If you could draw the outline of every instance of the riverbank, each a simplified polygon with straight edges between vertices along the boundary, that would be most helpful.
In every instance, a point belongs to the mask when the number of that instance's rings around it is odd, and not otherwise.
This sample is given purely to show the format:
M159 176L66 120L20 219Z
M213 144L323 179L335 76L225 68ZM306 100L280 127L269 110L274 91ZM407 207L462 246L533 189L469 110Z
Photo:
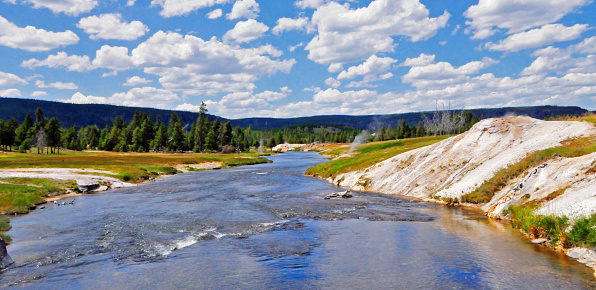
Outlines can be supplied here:
M385 158L387 151L370 150L376 148L387 148L403 146L408 140L393 141L374 145L364 145L355 155L321 164L308 170L307 174L327 179L331 183L356 190L411 196L429 201L480 209L491 218L508 220L530 234L534 240L565 251L577 247L584 247L587 251L572 250L569 255L575 257L582 255L579 260L594 267L596 260L593 250L588 251L593 245L589 240L596 231L589 222L576 231L586 230L588 234L576 235L573 227L584 219L591 220L596 211L596 198L592 195L596 184L596 129L593 124L595 120L594 116L586 116L581 122L559 121L543 121L525 117L512 117L482 120L467 132L429 145L401 152ZM533 215L522 215L510 208L523 206ZM373 156L382 157L380 161L374 160ZM355 163L354 167L346 166Z
M95 151L83 152L63 151L58 154L38 154L5 152L0 154L0 213L7 215L25 214L43 204L64 198L75 197L85 193L93 193L116 188L134 186L141 183L155 180L156 177L171 175L181 172L222 168L271 162L255 153L217 154L185 153L126 153Z

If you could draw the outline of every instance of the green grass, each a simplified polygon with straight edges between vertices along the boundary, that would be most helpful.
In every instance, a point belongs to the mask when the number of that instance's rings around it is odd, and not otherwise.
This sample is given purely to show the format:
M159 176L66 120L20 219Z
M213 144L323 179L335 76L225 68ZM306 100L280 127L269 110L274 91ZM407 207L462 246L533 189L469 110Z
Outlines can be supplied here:
M0 234L0 236L8 245L12 240L12 239L9 235L5 234Z
M567 235L565 231L569 223L568 217L546 216L536 215L533 213L536 208L532 206L524 205L513 205L515 206L510 206L506 212L512 218L512 227L519 228L524 232L528 233L533 238L547 238L554 247L559 241L566 243L567 241Z
M596 247L596 214L589 217L580 219L576 221L571 229L568 234L568 238L569 242L575 245L592 248Z
M4 215L0 215L0 231L8 231L11 227L9 223L9 219L5 216Z
M179 164L194 164L206 162L220 162L226 167L263 163L269 162L269 160L261 157L256 153L220 154L182 153L130 153L108 152L76 152L68 151L54 154L17 153L0 155L0 168L55 168L94 169L114 172L116 175L92 173L93 174L111 176L133 183L139 183L150 177L166 174L177 174L175 167Z
M365 168L402 153L415 149L436 143L449 137L449 136L433 136L429 137L425 137L406 139L397 141L374 142L359 146L354 156L334 160L309 168L306 172L307 175L324 178L334 177L340 174ZM343 148L347 151L349 149Z
M472 192L461 197L462 202L477 203L485 203L490 201L496 192L500 191L503 188L513 179L552 158L557 153L564 157L577 157L596 152L596 137L584 137L564 142L562 146L547 149L535 152L518 162L498 171L492 178L486 181L479 187Z
M574 221L570 230L567 233L566 230L571 223L567 217L546 216L536 215L533 212L537 207L525 204L521 205L510 206L506 213L512 218L512 226L518 228L527 233L534 238L546 238L550 240L550 244L554 246L558 243L566 248L577 246L592 248L596 247L596 214L583 218Z
M0 183L0 212L4 214L21 213L27 213L38 204L45 202L44 197L59 195L66 193L66 189L73 187L73 181L64 181L44 179L18 178L10 178L0 180L7 183ZM0 220L0 225L2 224Z

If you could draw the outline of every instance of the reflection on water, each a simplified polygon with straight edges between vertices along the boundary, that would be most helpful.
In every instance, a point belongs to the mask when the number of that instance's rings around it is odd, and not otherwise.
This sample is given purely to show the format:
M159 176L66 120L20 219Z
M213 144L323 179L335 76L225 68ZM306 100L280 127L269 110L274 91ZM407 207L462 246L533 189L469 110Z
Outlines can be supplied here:
M29 288L206 288L368 288L596 288L589 269L558 254L530 244L510 227L461 210L391 196L357 192L352 199L322 199L326 194L341 190L325 181L302 176L305 169L326 159L316 154L295 152L271 157L275 163L223 170L182 174L138 187L79 197L74 206L52 206L12 220L13 229L9 233L14 239L8 249L17 266L1 273L1 285Z

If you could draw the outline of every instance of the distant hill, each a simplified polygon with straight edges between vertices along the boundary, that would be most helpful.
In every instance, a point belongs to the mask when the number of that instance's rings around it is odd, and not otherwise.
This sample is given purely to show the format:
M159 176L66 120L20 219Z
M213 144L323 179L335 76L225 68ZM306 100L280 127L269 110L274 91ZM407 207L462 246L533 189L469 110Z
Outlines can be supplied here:
M101 128L107 124L111 124L116 116L121 115L126 122L130 122L135 112L139 110L150 115L155 118L159 116L166 124L172 113L176 112L187 125L194 122L199 114L190 112L158 109L96 104L75 104L27 99L9 98L0 98L0 119L16 118L20 123L28 112L33 116L37 107L41 107L46 117L58 117L62 126L69 127L75 124L82 126L94 124ZM409 125L414 125L423 119L420 112L412 113L380 115L350 116L346 115L335 115L289 118L248 118L231 120L233 126L245 127L252 125L255 130L273 129L291 126L318 125L340 125L352 127L359 129L375 129L383 124L392 126L396 126L399 120L404 119ZM590 111L578 107L542 106L534 107L515 107L488 109L472 109L471 112L477 115L482 119L487 118L500 117L508 115L525 115L540 119L560 115L582 115ZM433 112L424 112L427 116L431 117ZM225 123L228 119L219 117ZM218 117L210 115L211 119Z

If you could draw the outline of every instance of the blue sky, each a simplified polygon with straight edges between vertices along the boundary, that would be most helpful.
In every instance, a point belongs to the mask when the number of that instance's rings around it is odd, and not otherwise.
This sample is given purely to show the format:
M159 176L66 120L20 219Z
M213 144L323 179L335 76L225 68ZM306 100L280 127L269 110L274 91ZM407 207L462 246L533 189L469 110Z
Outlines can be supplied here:
M258 117L288 117L335 114L361 115L399 113L434 109L436 103L455 109L543 105L574 105L596 110L596 4L591 0L488 0L473 1L403 0L346 1L310 0L144 0L113 1L81 0L1 0L0 8L0 96L80 103L98 103L195 111L204 101L210 113L229 118Z

